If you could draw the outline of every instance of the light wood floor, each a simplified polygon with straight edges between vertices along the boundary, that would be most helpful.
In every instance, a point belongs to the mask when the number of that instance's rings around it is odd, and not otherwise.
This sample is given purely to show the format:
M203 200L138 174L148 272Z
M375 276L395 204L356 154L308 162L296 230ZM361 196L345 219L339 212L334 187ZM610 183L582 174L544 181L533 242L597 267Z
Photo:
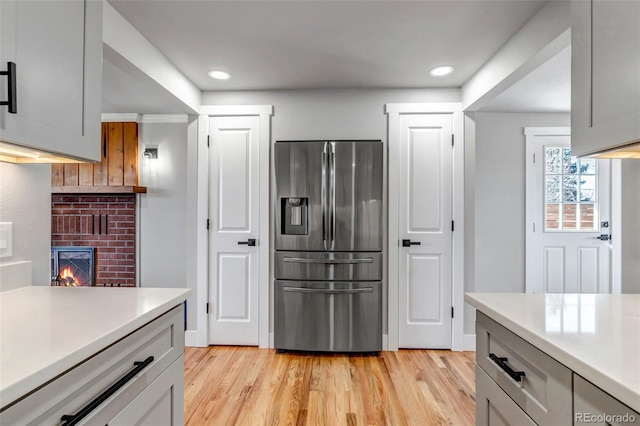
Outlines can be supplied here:
M328 425L438 425L445 424L466 426L474 424L475 398L475 353L428 350L404 350L396 352L382 352L380 356L340 355L279 354L274 350L240 347L185 348L185 423L189 425Z

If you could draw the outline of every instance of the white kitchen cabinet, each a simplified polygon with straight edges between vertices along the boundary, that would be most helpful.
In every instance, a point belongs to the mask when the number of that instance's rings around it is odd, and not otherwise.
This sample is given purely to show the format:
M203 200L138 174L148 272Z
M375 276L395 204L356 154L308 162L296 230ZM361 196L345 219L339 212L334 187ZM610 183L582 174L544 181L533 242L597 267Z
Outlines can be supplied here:
M123 425L174 426L182 425L183 411L182 405L184 397L183 387L184 373L184 359L182 355L139 395L108 423L111 426Z
M52 381L45 384L0 412L0 424L30 424L47 425L86 424L128 424L179 425L183 424L184 350L184 306L180 304L107 348L95 354ZM67 420L62 420L64 416L73 416Z
M0 136L1 140L81 159L94 161L100 159L100 138L102 71L102 1L91 0L79 1L23 1L1 0L0 5L0 70L6 71L8 61L16 64L16 86L17 114L9 113L7 106L0 106ZM0 75L0 100L8 100L8 78Z
M538 425L571 425L572 383L572 371L482 313L477 311L476 322L476 351L477 373L483 372L487 380L477 380L477 393L490 395L489 406L482 411L483 406L477 406L478 425L501 423L483 421L491 418L491 413L496 413L495 419L503 418L496 414L503 412L515 420L519 415L517 410L512 409L511 404L522 409L522 419L531 419ZM526 422L516 422L509 420L504 424L526 424Z
M640 414L617 400L602 390L575 373L573 382L574 396L574 425L587 424L610 426L635 425L640 425Z
M630 143L640 141L640 25L640 2L634 1L572 0L572 59L571 70L572 88L571 141L573 154L579 156Z
M478 364L476 367L476 425L481 426L506 426L510 425L527 426L535 426L536 424L484 371Z

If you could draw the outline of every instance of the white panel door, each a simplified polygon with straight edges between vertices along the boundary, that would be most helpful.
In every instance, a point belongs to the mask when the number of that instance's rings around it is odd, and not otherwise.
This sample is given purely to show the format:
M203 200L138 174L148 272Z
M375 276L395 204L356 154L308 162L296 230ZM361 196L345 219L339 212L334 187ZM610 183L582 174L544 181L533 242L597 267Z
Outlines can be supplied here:
M400 186L399 225L399 346L405 348L451 348L451 326L452 240L452 115L421 114L411 115L401 115L400 163L398 169Z
M527 236L527 253L526 288L528 292L573 293L611 293L610 264L610 242L607 238L611 235L610 210L610 160L602 160L572 157L569 135L536 135L533 140L527 168L527 203L530 221Z
M258 304L259 196L259 118L255 116L239 116L235 117L211 117L210 122L210 172L209 289L209 344L246 345L258 345ZM252 239L256 245L249 244Z

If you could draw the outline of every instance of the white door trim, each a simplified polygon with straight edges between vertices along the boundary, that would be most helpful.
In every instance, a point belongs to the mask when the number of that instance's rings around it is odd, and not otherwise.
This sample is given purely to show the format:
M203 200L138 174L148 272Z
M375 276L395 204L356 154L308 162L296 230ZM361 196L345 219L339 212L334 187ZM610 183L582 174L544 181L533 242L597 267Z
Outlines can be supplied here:
M388 116L388 143L389 155L388 160L389 168L388 175L389 179L388 254L388 338L385 350L398 350L399 346L399 285L398 281L399 271L398 258L399 254L398 235L399 193L398 195L399 181L398 177L391 169L391 164L398 164L400 156L399 143L401 135L400 122L400 114L429 113L452 114L454 141L452 176L453 181L452 216L455 223L452 245L452 303L455 313L452 323L452 350L459 351L464 350L464 324L463 320L464 308L464 129L462 103L425 103L403 104L386 104L385 111Z
M622 232L620 224L622 223L622 202L621 198L622 178L622 166L621 159L611 159L611 197L610 216L612 225L611 258L611 294L622 294L621 258L622 244L621 246L622 236Z
M532 272L537 273L532 265L533 257L529 254L534 252L534 247L540 247L540 233L534 233L531 225L534 221L535 210L533 210L535 205L534 182L529 178L533 164L530 160L534 155L535 136L571 136L571 127L524 127L525 139L525 151L526 165L525 169L526 183L525 188L526 194L525 231L525 291L530 293L533 286L529 281ZM616 294L621 294L621 257L620 246L621 232L619 225L621 214L621 206L620 193L621 189L620 166L620 160L612 160L611 165L612 174L611 181L611 200L610 213L612 229L611 259L610 263L611 273L611 293Z
M209 253L208 241L209 237L206 231L206 223L209 216L208 210L209 200L209 169L207 139L209 132L209 118L216 116L259 115L259 123L260 153L259 158L260 164L265 166L260 168L260 211L265 213L260 215L258 275L259 279L258 307L259 311L259 348L269 348L269 303L270 299L269 236L271 217L269 189L270 164L269 160L270 142L270 117L273 113L273 105L215 105L217 106L202 106L198 126L198 159L197 182L198 188L196 221L199 230L204 230L197 233L197 270L196 274L197 302L197 335L196 342L198 346L208 346L208 315L206 311L206 304L209 299L208 279L209 271L208 265Z

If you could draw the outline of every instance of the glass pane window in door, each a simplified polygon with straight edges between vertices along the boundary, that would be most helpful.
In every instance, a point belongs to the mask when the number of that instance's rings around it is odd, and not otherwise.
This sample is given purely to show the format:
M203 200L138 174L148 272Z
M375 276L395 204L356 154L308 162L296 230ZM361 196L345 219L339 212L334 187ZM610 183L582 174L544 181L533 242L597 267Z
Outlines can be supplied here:
M561 147L546 146L544 150L545 159L544 170L545 231L593 231L598 229L597 163L595 159L579 159L571 155L571 148Z
M580 203L580 229L597 230L596 226L597 222L596 217L596 204L592 204Z
M577 222L576 224L578 206L577 204L563 203L562 208L562 217L563 229L568 230L577 230Z
M546 178L546 203L556 203L562 201L561 190L561 176L557 175L548 175L544 178Z
M577 176L573 175L563 175L562 190L562 202L573 202L577 201L577 196L578 180Z
M545 216L546 216L545 225L546 229L559 230L561 225L560 216L560 208L561 204L557 203L546 203Z
M596 201L596 189L595 184L596 180L596 176L588 176L582 175L579 182L580 184L580 202L592 202Z
M592 175L596 174L596 159L580 159L580 174L588 174Z
M576 174L578 170L578 162L577 158L571 155L571 148L563 148L563 174Z
M545 174L562 174L562 149L555 147L545 147Z

